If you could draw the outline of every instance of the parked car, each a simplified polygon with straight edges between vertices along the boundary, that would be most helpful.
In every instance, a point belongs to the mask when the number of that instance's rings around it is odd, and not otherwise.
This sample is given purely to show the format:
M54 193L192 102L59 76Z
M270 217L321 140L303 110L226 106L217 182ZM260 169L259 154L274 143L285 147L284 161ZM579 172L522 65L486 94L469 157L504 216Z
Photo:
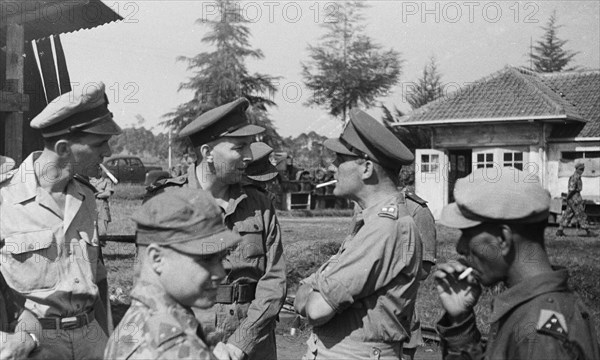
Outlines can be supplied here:
M139 157L124 155L120 155L118 156L114 156L104 161L104 165L120 182L139 183L143 183L147 185L159 179L171 177L169 173L158 166L145 166Z

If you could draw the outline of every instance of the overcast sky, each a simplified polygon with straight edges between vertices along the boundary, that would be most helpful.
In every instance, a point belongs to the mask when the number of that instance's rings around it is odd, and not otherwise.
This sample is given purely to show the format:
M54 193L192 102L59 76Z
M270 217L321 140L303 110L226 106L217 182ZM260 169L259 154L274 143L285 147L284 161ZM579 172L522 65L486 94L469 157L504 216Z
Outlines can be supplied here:
M378 43L401 52L404 63L401 82L388 97L379 100L388 107L408 111L410 106L402 99L406 86L418 78L430 56L435 55L448 92L502 69L506 65L522 66L527 64L530 41L538 39L544 34L540 27L546 23L553 10L557 11L560 27L558 37L567 40L566 50L580 51L572 64L591 69L600 69L600 1L398 1L383 1L366 1L371 5L365 12L368 34ZM105 81L111 103L110 107L119 123L125 127L137 123L136 114L146 119L144 126L159 131L165 131L159 124L162 115L191 98L191 92L177 92L178 87L191 73L186 70L186 63L175 62L178 55L191 56L211 49L200 41L208 26L195 24L195 20L213 12L213 1L170 1L103 1L109 6L120 13L126 20L93 29L63 35L62 39L72 82ZM325 136L337 136L340 130L339 121L328 117L325 109L304 106L309 94L302 84L300 63L308 60L307 45L316 43L325 30L320 26L336 8L336 1L241 1L246 18L250 19L251 45L264 51L265 59L247 63L250 70L281 77L274 100L279 106L269 112L281 136L295 136L303 132L315 131ZM366 111L380 118L381 111L372 107Z

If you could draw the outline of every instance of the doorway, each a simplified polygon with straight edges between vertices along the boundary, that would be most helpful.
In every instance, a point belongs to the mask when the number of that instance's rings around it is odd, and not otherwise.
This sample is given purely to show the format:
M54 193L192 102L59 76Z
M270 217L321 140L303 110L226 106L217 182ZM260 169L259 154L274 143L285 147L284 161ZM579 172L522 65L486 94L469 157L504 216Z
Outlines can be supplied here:
M456 181L460 178L465 177L472 172L472 149L459 149L457 150L449 150L448 154L449 158L448 187L449 194L448 195L449 203L454 202L453 192Z

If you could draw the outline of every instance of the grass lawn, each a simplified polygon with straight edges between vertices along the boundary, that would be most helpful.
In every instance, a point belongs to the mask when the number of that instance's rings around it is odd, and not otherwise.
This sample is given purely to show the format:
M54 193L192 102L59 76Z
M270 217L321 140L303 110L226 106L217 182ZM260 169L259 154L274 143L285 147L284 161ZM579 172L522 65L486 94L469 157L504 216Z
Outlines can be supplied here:
M330 256L335 252L349 231L350 217L290 217L280 217L283 241L287 260L289 291L294 292L300 280L311 273ZM551 227L546 230L546 241L548 253L553 264L566 267L570 274L570 286L577 291L592 312L598 334L600 334L600 252L600 241L596 238L572 236L557 239L554 235L555 229ZM109 242L104 250L109 279L110 290L114 297L113 306L116 320L120 319L129 301L128 295L133 283L134 245ZM133 234L135 227L129 217L141 204L142 187L130 185L118 185L115 196L111 199L111 210L113 221L109 227L109 234ZM442 313L433 281L430 277L421 285L417 307L425 326L433 326ZM442 262L457 258L454 246L460 232L438 225L438 261ZM503 290L501 285L495 288L486 290L476 309L480 329L484 332L488 332L487 318L489 314L492 295ZM576 230L567 228L567 235L574 235Z

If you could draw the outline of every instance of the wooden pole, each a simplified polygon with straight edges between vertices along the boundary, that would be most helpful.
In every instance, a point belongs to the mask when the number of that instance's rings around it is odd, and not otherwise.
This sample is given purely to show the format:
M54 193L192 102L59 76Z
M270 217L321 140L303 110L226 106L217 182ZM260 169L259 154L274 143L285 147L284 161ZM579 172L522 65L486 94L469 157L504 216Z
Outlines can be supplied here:
M24 29L23 25L16 23L10 23L7 25L6 60L6 91L23 94L24 90L24 60L23 56L24 52ZM4 153L19 163L23 160L22 148L23 140L23 111L14 111L7 114L5 128L6 132L5 137L6 139Z

